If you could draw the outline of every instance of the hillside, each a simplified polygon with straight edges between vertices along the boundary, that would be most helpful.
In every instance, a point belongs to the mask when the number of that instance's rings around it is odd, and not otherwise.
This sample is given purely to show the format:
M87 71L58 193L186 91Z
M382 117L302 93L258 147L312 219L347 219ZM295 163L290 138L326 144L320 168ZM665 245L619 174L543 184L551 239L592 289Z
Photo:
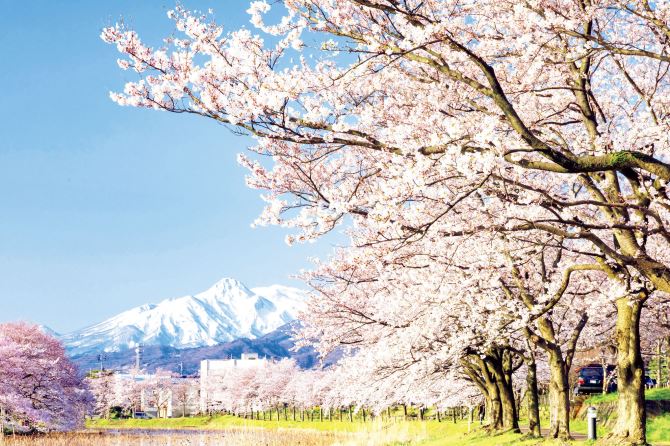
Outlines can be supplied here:
M70 355L75 357L95 355L105 353L111 358L141 344L145 346L147 356L159 350L163 355L178 349L207 347L227 343L239 338L256 339L294 320L304 305L306 294L303 290L277 285L250 289L236 279L224 278L205 291L194 295L164 300L156 304L147 304L126 311L97 324L60 336Z
M291 335L295 323L289 323L270 333L256 339L242 338L212 346L195 348L179 349L168 346L145 346L141 362L143 367L152 372L159 368L176 372L180 371L180 362L183 366L183 373L189 375L196 373L199 368L200 361L206 359L221 359L231 357L239 357L242 352L255 352L262 356L274 358L294 358L299 365L304 368L312 368L319 363L317 353L311 348L303 348L296 352L291 351L295 344ZM132 367L135 361L135 354L133 349L125 349L121 351L107 353L103 366L108 369L120 369ZM82 355L73 356L74 362L78 364L82 371L100 368L97 354L91 353Z

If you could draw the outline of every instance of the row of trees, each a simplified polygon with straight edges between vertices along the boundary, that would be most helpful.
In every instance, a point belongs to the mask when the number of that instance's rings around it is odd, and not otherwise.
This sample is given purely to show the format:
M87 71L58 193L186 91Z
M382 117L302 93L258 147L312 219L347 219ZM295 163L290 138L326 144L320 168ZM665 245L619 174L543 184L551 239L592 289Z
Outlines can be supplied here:
M128 374L117 373L110 371L98 371L90 373L86 380L96 402L92 414L102 418L110 418L113 411L119 411L118 415L124 415L131 416L145 408L155 408L158 417L167 417L169 410L184 417L199 404L200 385L198 380L193 378L185 378L170 372L158 369L154 374L142 374L138 371L132 371Z
M93 400L75 365L67 358L60 342L43 332L38 326L25 323L0 323L0 437L6 425L23 429L62 430L69 430L83 426L84 420Z
M385 382L388 387L380 388L370 381L364 382L358 379L364 371L358 370L353 374L346 370L351 364L343 364L326 369L300 369L292 359L265 362L261 367L241 368L231 368L204 378L201 384L203 409L208 413L223 412L266 419L297 419L304 420L306 412L309 419L314 408L318 408L319 419L341 419L343 410L347 410L349 419L357 412L364 418L366 414L379 415L395 405L416 406L420 409L434 408L440 411L453 407L459 407L466 403L471 407L478 404L479 397L476 390L461 380L461 388L445 387L440 381L427 388L414 387L409 394L406 388L392 393L390 383ZM440 393L448 390L450 394Z
M537 366L547 363L551 410L551 436L569 438L568 374L577 348L615 344L619 392L618 419L610 442L646 444L642 341L653 343L660 330L641 333L644 318L667 320L667 297L670 292L670 204L667 187L670 176L670 3L639 0L284 0L285 16L277 25L263 21L271 6L266 1L253 1L248 11L258 33L272 36L270 45L247 29L226 33L207 16L178 7L169 14L181 35L168 39L164 48L152 48L141 41L137 33L120 25L103 29L102 38L124 54L118 66L141 74L112 97L118 104L200 115L254 137L252 151L273 164L242 155L239 161L250 169L249 185L266 191L267 206L257 222L293 228L289 242L314 240L342 225L351 242L305 276L317 292L306 315L305 342L316 342L324 354L338 347L354 352L352 383L374 382L383 397L396 400L426 382L441 381L446 389L466 380L487 400L491 429L518 429L518 408L514 401L515 372L526 371L530 400L535 402ZM532 432L539 433L536 408L530 414Z
M364 383L357 379L361 371L347 372L347 368L355 364L344 363L327 369L300 369L292 358L259 362L257 367L236 367L220 370L201 379L181 377L159 369L155 374L92 372L86 379L95 401L94 415L105 419L114 415L131 416L137 411L155 408L160 416L167 416L169 406L181 416L198 413L227 413L264 419L311 418L317 407L320 419L342 419L342 410L347 410L350 419L358 412L359 417L380 415L395 405L415 406L422 413L427 409L436 409L443 412L450 408L466 405L472 408L479 405L480 397L476 389L463 379L458 386L445 386L443 381L437 381L428 386L416 387L407 383L382 381L375 383ZM405 386L391 391L393 386ZM378 386L383 382L385 387Z

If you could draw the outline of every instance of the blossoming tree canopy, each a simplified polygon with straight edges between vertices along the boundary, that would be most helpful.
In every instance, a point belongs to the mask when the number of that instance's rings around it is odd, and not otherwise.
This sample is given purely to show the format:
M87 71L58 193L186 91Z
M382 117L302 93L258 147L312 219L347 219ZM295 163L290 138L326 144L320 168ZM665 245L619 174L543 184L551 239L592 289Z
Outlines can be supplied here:
M206 16L177 8L169 14L181 33L157 50L143 43L136 32L117 25L103 30L102 37L124 54L118 66L138 72L141 77L111 97L120 104L201 115L251 134L258 140L254 152L273 157L271 169L244 155L240 161L250 169L249 185L266 190L267 207L259 219L260 224L280 224L298 229L290 240L310 240L350 220L352 245L378 248L376 269L381 271L390 264L384 256L403 246L436 246L481 233L514 233L534 241L539 233L552 235L562 250L580 254L608 278L609 298L616 299L620 403L616 435L634 442L644 442L643 374L638 325L642 307L652 293L670 291L668 212L670 84L669 79L670 6L667 2L550 0L522 2L499 0L439 0L398 2L389 0L285 0L286 16L275 25L263 21L270 7L266 2L252 2L249 12L259 33L270 34L277 43L270 45L247 29L226 33ZM431 265L430 251L422 260Z
M54 430L69 430L83 426L84 418L91 402L91 397L82 380L74 364L67 358L60 342L40 330L38 326L22 323L6 323L0 325L0 377L0 404L11 420L21 422L36 428Z
M440 220L443 234L456 235L489 228L512 230L538 229L593 243L594 254L607 256L612 262L633 266L658 287L669 290L666 270L650 266L663 261L666 250L650 247L665 240L658 232L665 229L665 182L670 171L661 158L668 147L666 60L662 35L666 9L660 4L643 13L645 2L636 6L612 1L587 7L573 1L528 3L476 1L453 3L446 1L410 3L349 1L285 2L290 14L277 26L265 26L259 14L269 6L255 1L250 11L261 30L283 36L276 46L267 49L262 39L243 29L228 34L206 18L178 8L170 14L184 38L167 40L166 48L154 49L142 43L137 34L120 26L106 28L101 36L129 57L118 62L123 69L131 68L145 76L111 97L121 104L198 114L242 128L258 138L257 152L272 155L276 163L271 171L243 157L252 172L250 185L268 190L269 204L259 222L280 223L301 228L300 239L311 238L331 229L347 214L406 237L422 233ZM313 62L304 57L290 65L291 45L306 28L314 38L335 34L339 39L320 42L324 56ZM649 49L643 51L625 50L622 36L631 36ZM485 214L491 221L463 217L465 211ZM503 212L495 208L498 202L511 203ZM343 56L344 51L358 53L356 60ZM618 240L614 247L609 239L614 230Z

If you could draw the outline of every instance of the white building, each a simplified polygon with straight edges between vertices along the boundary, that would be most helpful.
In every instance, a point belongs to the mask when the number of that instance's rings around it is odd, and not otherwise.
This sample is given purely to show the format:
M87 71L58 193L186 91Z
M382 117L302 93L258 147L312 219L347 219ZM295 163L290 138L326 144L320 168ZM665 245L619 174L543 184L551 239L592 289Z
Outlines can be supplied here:
M199 388L198 382L190 378L173 377L169 374L136 374L116 373L115 390L116 395L128 395L137 394L138 399L134 403L132 408L133 412L138 411L144 412L151 417L166 418L195 415L199 408L198 392Z
M215 403L224 399L225 395L221 395L216 389L218 387L215 383L225 380L226 374L233 371L264 367L270 362L267 358L259 358L258 353L242 353L240 359L206 360L201 360L200 371L200 409L202 413L209 412Z

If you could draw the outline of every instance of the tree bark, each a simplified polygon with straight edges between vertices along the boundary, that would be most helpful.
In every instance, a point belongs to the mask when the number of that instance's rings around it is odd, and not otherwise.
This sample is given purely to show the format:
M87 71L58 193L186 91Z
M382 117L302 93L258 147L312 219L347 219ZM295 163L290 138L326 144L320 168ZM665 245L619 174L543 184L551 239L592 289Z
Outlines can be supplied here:
M641 312L644 304L644 298L626 297L617 300L617 314L616 333L617 349L617 377L619 397L618 402L617 421L612 433L611 441L619 444L634 445L646 445L646 422L644 368L644 364L641 353L639 325Z
M477 354L473 354L468 357L462 359L462 363L465 372L471 380L480 390L485 400L485 407L486 427L492 431L502 430L504 426L503 417L503 408L501 398L501 394L496 374L494 372L492 364L495 358L489 355L483 356ZM499 367L499 375L502 375L502 367Z
M570 440L570 412L569 389L567 368L560 351L555 351L549 350L549 357L550 376L549 385L550 413L550 420L549 437L564 440Z
M576 349L577 342L588 319L586 314L582 314L581 318L572 331L572 335L566 344L564 353L561 345L557 340L552 320L546 317L537 318L537 326L541 335L534 334L529 328L526 333L528 341L538 346L547 352L550 374L549 389L550 422L549 437L564 440L570 440L570 400L568 375Z
M527 389L528 405L529 435L533 437L540 437L541 433L538 392L537 373L537 368L533 352L529 352L529 357L527 360Z
M500 397L502 409L503 427L505 429L510 429L517 432L520 432L514 395L513 390L506 382L500 382L499 385L501 388Z
M503 428L502 407L502 402L501 402L499 389L495 382L493 382L487 385L486 406L486 416L489 428L495 430L500 430Z
M503 429L519 432L518 417L516 402L512 382L512 375L511 371L512 367L510 353L508 350L499 349L492 354L489 360L491 371L495 379L495 383L498 388L502 414L502 425Z

